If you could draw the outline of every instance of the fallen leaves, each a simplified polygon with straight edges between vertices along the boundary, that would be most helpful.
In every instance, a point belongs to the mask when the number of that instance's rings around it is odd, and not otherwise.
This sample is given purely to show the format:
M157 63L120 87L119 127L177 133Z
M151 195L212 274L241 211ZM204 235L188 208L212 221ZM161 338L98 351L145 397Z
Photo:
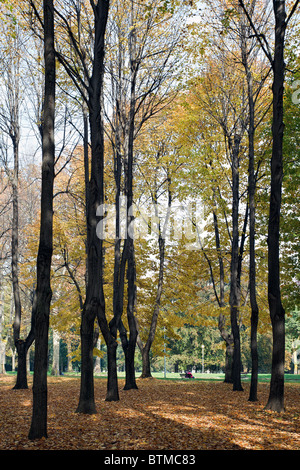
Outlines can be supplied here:
M139 390L122 391L124 381L120 380L120 402L105 402L106 381L102 379L95 379L95 397L98 414L89 416L75 413L79 396L80 380L76 378L60 378L50 377L48 381L48 439L29 441L27 437L31 419L32 390L12 390L15 378L2 376L0 380L0 450L210 450L300 450L300 386L296 384L286 384L286 412L279 414L264 410L264 406L267 401L269 389L269 384L259 384L259 402L254 403L248 402L248 385L245 383L245 392L233 392L231 385L218 382L197 382L164 381L153 379L137 379Z

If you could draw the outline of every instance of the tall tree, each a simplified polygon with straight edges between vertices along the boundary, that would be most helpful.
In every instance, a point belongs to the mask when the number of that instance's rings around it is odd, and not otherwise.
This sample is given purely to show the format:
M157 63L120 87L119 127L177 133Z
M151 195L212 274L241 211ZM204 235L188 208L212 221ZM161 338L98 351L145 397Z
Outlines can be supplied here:
M272 133L273 139L272 148L271 171L271 184L269 218L268 233L268 297L273 336L272 370L269 399L265 408L280 412L284 410L284 378L285 356L285 312L281 301L280 278L280 219L282 184L283 172L283 136L284 132L283 111L283 101L285 74L284 51L284 47L286 28L286 12L285 1L273 0L273 6L275 18L275 44L274 55L272 64L274 76L272 91L273 91L273 114Z
M98 217L103 218L104 190L104 146L103 113L102 109L105 44L105 37L108 14L110 4L108 0L100 0L96 3L91 0L89 5L79 1L71 4L69 14L63 9L56 8L55 12L60 21L60 28L64 36L57 42L56 55L75 86L85 104L84 112L85 178L87 186L86 195L87 245L87 272L86 295L82 310L81 339L81 385L79 401L77 412L91 414L96 412L94 399L93 360L94 332L96 318L107 346L108 362L108 375L106 401L119 400L117 379L116 358L116 351L117 345L115 332L109 326L105 311L105 302L103 286L103 274L104 260L103 237L98 228L102 226L102 221L97 221ZM87 123L86 114L88 110L88 114L91 146L91 161L88 163L87 146ZM64 46L66 41L71 45L67 50ZM90 24L90 16L93 16L94 24Z
M155 296L152 306L152 314L147 335L143 343L141 332L138 325L138 336L137 341L142 357L142 378L152 377L150 359L150 351L155 338L158 321L161 308L161 302L163 291L165 276L166 252L167 248L166 241L167 230L169 225L172 200L172 168L175 173L174 166L177 170L180 166L177 161L179 156L176 153L176 147L171 149L168 145L173 136L170 132L168 136L166 128L168 126L162 122L161 127L166 134L161 136L153 129L149 130L153 135L149 138L151 150L149 153L156 152L153 159L155 163L151 165L147 158L147 175L142 170L142 165L138 166L143 175L143 179L148 188L153 206L156 225L155 229L158 245L158 276ZM159 213L159 200L162 196L166 198L166 205L164 218ZM149 175L149 167L154 166L153 182Z
M134 373L134 357L137 334L134 312L136 300L136 272L132 206L134 201L134 192L135 170L138 154L135 150L137 137L143 129L146 122L154 116L170 99L169 88L175 75L179 71L175 67L178 63L178 55L175 48L179 42L181 26L175 26L176 16L166 12L158 0L152 0L144 4L130 0L127 2L115 2L110 27L110 53L107 60L110 76L109 89L106 95L109 105L107 116L111 129L109 135L113 150L114 160L116 230L115 245L114 289L114 317L110 324L112 328L118 328L126 360L126 389L136 388ZM127 204L126 237L122 245L120 230L120 195L125 195ZM127 270L127 321L129 328L129 334L122 319L125 294L125 282L126 266ZM124 3L128 11L128 15L124 15Z
M21 136L20 125L21 107L22 101L21 78L20 70L22 66L21 59L21 51L23 35L21 26L18 19L14 16L10 21L6 21L4 25L4 32L7 38L7 48L6 53L2 59L2 65L3 95L1 101L0 126L3 140L5 135L9 137L12 146L13 162L11 162L9 152L3 141L1 144L1 161L7 174L12 190L12 211L11 234L11 266L14 306L15 316L13 326L13 331L14 343L18 356L18 361L17 378L14 388L19 389L28 388L27 382L26 365L26 357L28 349L32 342L33 338L32 333L25 341L21 337L21 327L22 311L21 292L19 282L19 194L20 140ZM4 8L4 12L8 15L9 11Z
M10 136L13 145L14 167L12 178L13 213L12 220L12 245L11 249L12 253L12 278L14 299L15 311L15 318L13 326L14 332L14 341L16 349L18 353L18 368L17 379L14 389L27 388L26 363L26 343L20 338L20 334L22 310L19 282L19 203L19 154L20 132L19 117L20 101L20 84L18 79L20 72L20 58L17 49L15 49L16 55L16 65L15 70L11 69L9 72L11 77L14 81L14 85L10 87L11 92L10 121Z
M109 0L99 0L96 5L92 0L91 3L94 13L95 25L93 67L89 82L88 93L89 118L91 138L91 168L88 189L87 224L87 275L86 298L82 309L81 340L82 361L80 397L77 412L92 414L96 412L94 397L93 366L94 331L95 320L98 319L99 325L107 345L108 355L108 379L106 401L119 400L117 381L116 364L116 350L117 346L116 339L112 334L107 323L105 312L105 302L103 286L103 237L97 235L97 226L98 206L102 207L104 203L104 133L102 113L102 98L104 67L105 36L109 7Z
M271 170L271 185L268 230L268 299L273 336L272 369L269 398L265 408L279 412L284 411L284 377L285 355L285 312L281 299L280 276L280 220L283 170L283 147L284 125L283 98L286 66L284 60L285 39L287 27L299 4L299 0L294 3L287 16L285 0L273 0L273 10L275 22L274 27L274 52L272 56L270 47L264 35L260 34L249 13L249 9L242 0L238 1L243 9L262 49L270 62L273 73L273 84L272 88L273 96L272 147Z
M52 295L50 278L53 247L53 198L55 151L54 131L55 117L55 88L56 72L54 42L54 11L53 0L44 0L43 4L44 20L44 37L45 89L43 113L42 165L41 212L39 245L36 270L37 279L35 297L33 309L33 317L35 333L35 350L33 392L33 409L31 425L29 433L29 439L38 439L47 436L47 381L48 359L48 334L49 328L50 306Z
M252 33L251 28L242 9L236 11L225 1L221 0L213 1L209 4L215 5L214 17L218 19L214 28L222 31L222 40L218 42L217 47L221 47L226 50L230 49L230 61L234 61L237 68L241 68L241 72L246 81L245 92L247 98L245 102L245 115L246 129L248 136L248 152L249 156L248 175L248 184L246 189L248 193L249 215L249 285L252 325L251 347L253 361L250 397L256 398L258 361L257 352L257 339L258 308L256 296L255 237L255 202L256 184L262 161L263 152L255 147L255 132L258 126L264 123L264 118L268 111L270 104L264 100L264 95L269 96L265 91L266 87L266 81L269 75L269 68L261 58L259 46L257 39ZM259 23L265 35L267 33L268 13L263 10L259 1L248 1L249 14L252 19L255 15L255 21ZM256 159L254 153L258 154Z
M242 177L242 166L244 159L244 136L247 124L247 107L243 79L242 75L238 69L232 67L229 55L223 50L222 55L217 51L215 60L213 64L208 60L210 71L203 82L199 96L201 105L209 110L209 114L217 124L223 136L223 150L226 160L226 166L221 162L221 171L229 183L231 218L231 223L229 236L231 257L230 262L230 294L229 298L231 331L233 343L232 372L233 390L242 390L240 374L241 368L239 317L239 311L241 296L241 273L248 214L248 207L246 203L243 218L241 216ZM207 156L207 168L206 173L211 173L212 180L211 185L213 197L209 196L213 201L215 241L218 254L222 254L218 244L216 201L217 196L224 209L224 201L220 201L223 197L222 190L214 172L218 164L219 157L216 151L220 150L216 144L212 143ZM219 319L219 325L222 337L226 340L226 344L230 348L231 338L225 334L223 315ZM222 264L219 259L220 276L222 274ZM230 173L224 175L225 168L230 168ZM240 90L238 95L233 91L234 87ZM227 213L223 210L227 223L229 218ZM211 80L213 75L215 76L214 85ZM240 227L242 218L244 226Z
M259 315L256 292L256 270L255 247L255 194L256 190L255 169L255 150L254 146L255 128L255 101L253 85L253 76L250 61L251 56L247 44L247 37L250 36L249 27L246 27L244 15L241 16L241 47L242 61L245 71L247 83L249 116L248 133L248 148L249 156L248 179L249 215L249 283L251 314L251 357L252 361L251 374L251 384L250 388L249 401L257 401L258 365L257 336L258 319ZM255 5L255 1L251 3L250 12L252 16Z

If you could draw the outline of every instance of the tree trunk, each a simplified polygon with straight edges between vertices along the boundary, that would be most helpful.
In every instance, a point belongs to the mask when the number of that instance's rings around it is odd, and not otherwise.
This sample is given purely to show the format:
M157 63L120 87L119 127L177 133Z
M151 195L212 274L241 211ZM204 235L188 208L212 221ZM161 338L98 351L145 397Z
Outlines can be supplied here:
M53 357L51 375L54 376L59 376L60 372L59 368L60 350L60 338L58 334L54 329L53 332Z
M2 271L2 267L1 265L0 276L0 374L4 374L6 373L5 366L5 353L6 345L4 341L2 340L3 336L4 311L4 292L2 282L3 282Z
M18 368L16 384L15 384L14 389L27 389L28 387L27 383L26 364L26 353L25 342L20 339L21 318L22 312L19 284L18 266L19 262L18 238L19 225L18 208L19 210L18 195L18 184L19 162L19 138L15 135L13 139L14 159L14 172L12 184L13 205L12 228L12 240L11 247L12 259L11 263L12 271L12 279L15 313L15 317L13 326L14 338L14 342L18 356Z
M29 371L28 368L29 357L28 356L29 349L34 340L35 330L34 324L35 326L36 302L36 293L34 299L32 306L32 311L31 328L29 333L27 336L26 340L18 339L15 340L16 349L18 354L18 364L17 377L16 382L13 388L14 390L23 389L28 389L27 376ZM16 334L16 339L18 336Z
M19 58L17 58L15 66L10 68L10 73L14 80L14 86L11 90L10 95L10 127L9 134L12 142L13 150L14 164L13 173L11 178L12 190L12 201L13 211L12 216L11 259L12 281L15 316L13 326L13 331L14 343L18 356L18 366L16 383L13 389L27 389L26 357L27 351L26 343L20 339L21 320L22 310L19 283L19 186L19 148L20 138L19 115L19 63Z
M135 360L136 340L137 336L136 334L135 338L129 338L128 344L124 351L125 355L125 369L126 373L124 390L138 389L138 387L136 383L135 364Z
M239 229L238 225L239 213L239 154L240 136L235 136L233 146L231 153L232 157L232 242L231 265L230 305L231 313L231 328L233 336L234 345L232 371L233 385L233 391L242 391L243 389L241 382L241 356L240 345L239 314L240 297L239 278Z
M99 375L101 372L101 359L98 355L95 360L94 371L94 375ZM99 350L101 350L101 340L99 339L97 339L97 341L96 345Z
M50 281L53 244L53 190L55 155L54 132L55 108L55 74L54 25L54 17L53 0L44 0L44 49L45 71L45 91L44 104L42 154L43 152L42 169L41 214L39 248L37 259L37 278L35 324L35 355L33 389L33 410L31 426L29 433L29 439L39 439L47 436L47 381L48 359L48 339L50 308L52 294Z
M257 332L259 315L259 311L256 296L256 271L255 248L255 195L256 187L254 167L254 113L253 88L253 79L250 71L248 71L248 85L249 105L250 111L249 115L250 119L248 135L249 137L249 180L248 184L249 190L249 239L250 250L249 273L250 305L251 303L251 360L252 364L251 371L251 383L250 388L249 401L257 401L258 368Z
M135 46L136 44L135 29L133 25L133 19L131 19L132 28L130 32L129 41L129 49L131 70L129 123L128 130L127 163L127 170L125 176L125 186L127 201L127 250L126 254L127 260L127 280L128 284L127 291L127 315L129 330L129 339L121 341L124 348L126 371L126 377L125 390L137 389L135 377L135 369L134 364L137 335L136 323L134 315L134 310L136 298L136 269L134 255L134 217L132 212L133 200L133 171L134 149L134 141L136 102L136 80L139 66L136 60L136 53Z
M6 374L6 369L5 364L6 358L5 354L6 346L5 342L1 341L0 346L0 374Z
M14 338L14 342L18 357L18 365L16 382L13 389L28 389L27 379L26 360L28 348L27 342L21 339L20 338L21 319L22 311L19 285L18 266L18 262L19 258L18 253L18 227L19 223L18 212L18 170L19 166L18 159L18 145L19 138L14 141L14 165L13 190L13 207L12 230L12 277L15 317L13 326Z
M162 293L164 272L164 261L165 245L165 241L162 237L160 232L159 235L159 239L160 261L159 276L156 297L155 303L148 336L145 346L143 348L140 339L138 343L142 354L143 369L142 370L142 378L152 377L151 373L150 362L150 352L153 341L154 341L157 324L160 308L160 302Z
M142 357L142 373L141 378L152 378L150 360L150 348L148 344L148 342L142 350L141 349Z
M228 383L232 384L233 382L233 376L232 372L233 368L233 359L234 345L232 335L229 335L228 340L226 343L226 347L225 366L225 374L224 383Z
M256 271L255 248L255 198L256 184L254 167L255 157L254 143L255 129L255 111L253 91L253 79L248 60L248 54L246 43L246 39L249 34L245 26L242 22L241 28L242 38L242 60L246 75L247 82L249 114L248 139L249 153L248 180L249 208L249 284L251 312L251 338L250 342L251 354L251 383L250 388L249 401L257 401L258 367L257 334L258 321L259 313L256 296Z
M71 355L72 353L72 343L70 339L68 337L67 342L67 370L68 372L72 372L73 371Z
M27 351L26 342L20 339L16 341L15 345L17 350L18 358L18 362L17 375L16 382L13 388L13 389L17 390L24 389L28 389L27 376Z
M108 363L108 386L107 397L113 396L118 399L116 366L114 358L116 346L116 339L110 333L107 323L105 311L105 302L103 286L103 260L104 256L103 245L103 234L97 232L98 207L103 207L104 201L104 133L101 102L102 98L105 44L105 35L109 6L109 1L99 0L97 5L93 4L93 8L95 20L94 51L93 71L89 83L88 94L89 116L91 139L91 169L87 199L87 275L86 298L82 311L81 330L81 349L82 353L81 370L81 384L79 401L77 412L91 414L96 412L94 400L93 357L94 339L94 330L96 317L107 345ZM112 359L109 354L113 354ZM110 390L111 385L114 389Z
M137 330L136 321L134 313L135 301L136 301L135 268L134 254L129 253L127 263L128 290L127 313L127 317L129 329L129 338L120 315L119 318L119 329L122 346L125 358L125 383L124 390L138 389L136 382L135 371L135 354L137 339ZM123 299L124 292L124 282L121 282L120 289L120 296L121 294ZM134 250L133 244L128 247L128 250ZM122 309L123 311L123 301L121 301Z
M233 350L233 338L231 333L228 333L225 328L225 318L222 312L224 305L225 284L224 277L224 265L223 258L221 252L220 236L218 222L217 212L214 209L213 214L214 225L215 239L216 249L218 254L220 287L219 292L219 297L215 288L215 293L216 299L221 310L218 321L218 327L222 338L225 342L226 346L225 359L225 374L224 383L233 383L232 374ZM210 267L212 278L214 284L213 274L211 266ZM214 198L214 205L216 209L216 203ZM215 191L213 187L213 192L215 197Z
M274 75L273 84L273 120L272 131L273 141L271 165L271 186L269 220L268 233L268 300L273 333L272 370L270 388L270 392L266 408L275 411L280 412L284 410L284 375L285 353L285 312L281 301L280 278L280 244L279 240L280 232L280 220L281 200L283 169L283 137L284 133L283 112L283 103L285 68L284 59L284 45L286 26L285 0L273 2L275 17L275 51L273 65L273 71Z
M101 297L103 300L98 311L98 322L107 345L108 365L108 373L107 390L106 401L118 401L119 399L116 358L117 344L117 335L108 326L105 315L104 303L103 282L102 273L101 275ZM102 2L98 1L97 8L101 5L99 14L102 18L103 38L103 55L99 59L99 63L102 59L101 68L102 66L102 81L103 83L103 77L104 67L103 63L104 53L104 35L107 21L109 6L109 0L102 0ZM104 152L102 156L103 161L101 174L103 189L104 187L103 171L104 167ZM102 124L102 146L103 144L103 137L104 129ZM104 203L104 195L102 192L102 204ZM102 255L102 271L104 264ZM102 113L100 113L100 120L102 120ZM102 83L101 84L101 95L102 93ZM101 245L104 243L101 239ZM97 81L97 74L95 78ZM98 69L94 69L95 72Z
M138 343L142 356L143 365L142 378L151 377L150 360L150 352L153 341L154 341L160 308L161 298L163 289L165 256L165 237L164 239L165 232L169 218L169 209L167 216L165 220L164 227L163 231L161 231L161 225L159 221L158 225L159 237L158 236L159 250L159 272L156 296L153 311L148 337L145 345L143 346L139 337L138 339ZM172 196L171 197L170 186L171 181L169 180L169 193L168 210L171 206Z
M94 400L94 379L93 374L94 370L93 363L94 327L97 306L85 305L82 313L81 330L81 382L79 402L78 406L76 410L77 413L92 414L96 414L96 408Z
M116 110L114 128L114 134L115 138L114 147L114 173L116 188L115 200L116 216L116 224L114 276L114 286L113 301L114 317L110 324L112 331L119 331L125 358L125 365L126 381L124 389L136 389L134 361L137 334L134 313L135 298L136 294L135 278L134 245L134 237L133 228L134 218L132 213L133 197L133 173L134 143L135 117L135 90L138 67L133 58L134 52L134 39L135 33L134 26L130 32L130 59L131 67L129 120L126 130L124 156L124 180L126 203L127 216L126 223L126 235L123 250L121 250L120 215L120 209L122 164L121 137L122 132L121 113L120 105L122 101L122 91L120 83L117 83L116 92ZM129 329L129 338L122 319L124 304L124 295L126 264L127 266L128 296L127 299L127 314ZM120 60L119 73L121 73L121 52L118 60Z
M232 372L233 355L234 345L232 334L228 333L225 328L225 319L223 314L221 313L219 316L219 320L218 325L221 336L225 342L226 346L225 361L225 375L224 382L227 383L233 383Z
M80 332L81 336L81 384L79 402L75 412L87 414L96 414L96 409L94 399L94 378L93 355L94 329L96 314L96 310L93 311L90 317L85 302L84 304L80 295L79 297L82 315ZM90 222L89 218L90 210L90 193L89 195L90 186L88 141L89 123L89 119L87 105L84 98L82 107L83 113L84 134L83 137L84 159L85 191L85 212L87 228L87 232L89 232L89 226ZM87 298L89 269L89 243L90 243L89 235L87 235L89 241L85 240L86 248L86 271L85 275L86 289L86 296Z
M134 250L133 239L130 245L130 249L128 263L128 270L127 274L128 280L128 295L127 316L129 328L129 340L125 343L127 343L124 351L125 355L126 377L125 385L124 390L137 389L135 374L135 354L137 338L137 331L135 318L134 313L135 304L136 300L136 287L135 283L136 271L134 256Z
M117 363L116 359L117 343L115 340L112 340L107 343L107 357L108 373L107 392L106 396L105 401L118 401L119 399L118 387L117 372Z

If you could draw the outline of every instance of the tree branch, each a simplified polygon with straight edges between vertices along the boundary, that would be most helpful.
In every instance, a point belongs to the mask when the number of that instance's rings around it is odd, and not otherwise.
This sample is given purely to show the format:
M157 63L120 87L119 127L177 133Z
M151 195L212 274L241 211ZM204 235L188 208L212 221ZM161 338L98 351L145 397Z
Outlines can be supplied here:
M239 3L243 10L249 22L251 27L253 30L255 35L259 42L261 46L263 51L268 59L270 63L272 68L273 68L273 59L271 55L269 50L269 46L265 37L263 34L259 34L246 7L245 6L243 0L239 0ZM265 47L263 42L261 38L264 40L267 46L267 50Z
M300 0L296 0L295 4L294 4L290 13L286 21L286 26L287 26L289 22L296 10L299 4L299 2Z

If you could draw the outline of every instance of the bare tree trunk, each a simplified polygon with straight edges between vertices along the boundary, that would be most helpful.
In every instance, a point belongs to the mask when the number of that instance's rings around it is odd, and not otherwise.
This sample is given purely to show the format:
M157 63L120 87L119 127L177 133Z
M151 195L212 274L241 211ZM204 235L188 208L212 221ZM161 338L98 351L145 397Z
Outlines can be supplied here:
M256 184L254 167L255 157L254 145L255 127L255 114L253 90L253 79L248 60L248 53L246 45L247 32L244 24L242 24L242 60L246 75L248 92L249 116L248 136L249 148L248 184L249 202L249 253L249 282L251 313L251 338L250 342L252 367L251 368L251 383L250 388L249 401L257 401L258 367L257 332L259 313L256 295L256 271L255 248L255 198Z
M226 346L225 361L225 374L224 383L233 383L232 374L233 350L234 350L233 343L233 338L231 332L229 333L225 328L225 318L221 310L218 321L218 327L222 338L225 342ZM221 254L220 234L219 233L218 219L216 211L214 209L213 214L214 225L215 239L216 249L218 254L219 266L219 274L220 284L219 297L216 291L215 292L216 299L219 305L220 309L224 308L224 290L225 286L224 275L224 265L223 258ZM212 275L212 269L211 272Z
M268 235L268 298L273 337L272 369L269 398L265 408L279 412L284 411L284 373L285 351L285 312L281 300L280 277L280 220L283 167L283 153L284 119L283 103L285 72L284 53L284 45L287 26L299 4L299 0L296 0L291 8L287 20L285 0L273 0L273 8L275 19L275 49L273 59L269 51L270 47L265 47L264 37L258 33L244 4L243 0L238 0L241 5L258 40L262 49L269 60L273 70L273 113L272 134L271 183Z
M90 414L96 413L94 397L93 359L94 333L95 320L97 319L107 345L108 361L108 387L106 400L118 400L118 394L116 376L116 366L115 362L116 340L111 334L108 327L105 314L105 301L103 287L103 237L97 235L97 208L104 205L104 148L103 125L101 101L103 84L104 64L104 53L105 49L104 42L109 6L109 1L99 0L97 4L92 3L95 20L93 72L89 82L88 95L90 129L91 135L91 170L88 188L87 207L87 277L86 298L82 309L81 332L81 384L79 402L76 412Z
M0 374L5 374L5 347L6 347L5 343L2 339L3 332L4 316L4 292L3 288L2 265L0 268Z
M269 397L266 408L275 411L280 412L284 410L284 373L285 351L285 312L281 301L280 278L280 264L279 260L280 248L279 235L280 237L280 218L282 183L283 173L283 136L284 132L283 113L283 102L285 67L284 60L284 45L286 26L285 0L279 1L274 0L275 28L275 51L273 65L274 80L273 81L273 122L272 129L273 141L271 165L271 184L270 205L268 235L268 297L273 336L272 371Z
M116 93L115 140L114 150L115 152L115 170L116 196L115 202L116 212L116 228L115 251L114 280L114 318L110 325L111 327L119 330L123 350L125 357L125 367L126 377L124 390L137 389L134 364L135 353L137 334L134 312L136 293L136 272L134 254L134 237L133 228L134 218L132 213L133 197L133 171L134 145L136 93L136 80L139 66L135 58L135 29L132 21L132 29L129 36L130 66L130 101L128 125L126 127L126 143L125 148L126 156L124 163L124 179L126 202L127 217L126 224L126 237L121 255L120 212L121 178L122 169L121 154L121 128L120 105L122 97L121 85L118 81ZM127 266L128 295L127 298L127 315L129 330L129 337L122 320L126 264ZM122 52L120 50L118 69L119 74L121 75Z
M43 115L42 168L41 213L39 248L37 259L37 283L35 300L36 304L35 317L35 350L33 392L33 409L31 425L29 433L29 439L39 439L47 436L47 381L48 359L48 339L50 308L52 294L50 281L53 246L53 195L55 152L54 133L55 111L55 78L56 74L54 42L54 15L53 0L44 0L44 49L45 71L45 91Z
M218 326L221 336L225 342L226 346L225 359L225 375L224 382L227 383L233 383L232 372L233 353L234 349L234 343L232 334L228 332L225 328L225 319L224 314L220 313L218 322Z
M136 298L136 288L135 281L136 271L134 255L134 247L132 242L128 247L127 274L128 286L127 317L129 329L129 338L123 323L122 319L120 319L119 326L120 337L125 358L125 383L124 390L137 389L135 373L135 352L138 334L136 321L134 313ZM124 288L123 290L123 296L124 294Z
M232 371L233 379L233 391L242 391L243 389L241 382L241 358L240 341L239 318L240 295L239 276L239 229L238 225L239 213L239 154L240 136L235 135L233 145L231 150L232 162L232 240L231 263L231 274L230 297L231 321L231 326L234 344Z
M259 312L256 295L256 271L255 248L255 194L256 186L254 168L254 109L252 83L252 77L249 71L248 90L249 96L250 118L249 129L248 133L249 139L249 181L248 185L249 189L249 239L250 248L249 285L250 293L251 315L251 358L252 362L251 373L251 383L250 388L249 401L257 401L258 368L257 332L259 315Z
M72 351L72 347L71 340L69 339L67 339L67 358L68 364L67 368L68 372L72 372L73 370L71 356Z
M99 375L101 372L101 358L97 356L95 361L94 372L95 375ZM99 350L101 349L101 340L99 339L97 339L96 345Z
M159 313L164 280L165 260L165 235L170 215L170 210L172 202L171 179L168 174L168 207L166 217L162 228L160 220L158 223L158 234L159 256L159 268L157 288L152 317L147 340L144 347L140 338L138 338L138 345L142 355L142 378L152 377L150 363L150 352L155 336ZM156 217L159 221L159 217L157 207L157 189L156 187L154 193L152 196L152 201L153 201L156 213Z
M16 29L14 38L11 38L12 44L12 51L8 54L7 63L6 76L7 98L6 103L7 111L6 124L4 127L12 142L14 167L11 171L8 167L7 172L12 189L12 208L11 253L11 266L13 293L14 308L15 316L13 326L13 333L14 343L18 356L18 370L16 383L13 389L27 389L26 358L28 347L25 341L20 338L21 321L22 311L19 283L19 158L20 126L19 122L20 116L20 49L20 32Z
M60 350L60 338L58 333L54 330L53 331L53 357L52 366L51 375L55 376L59 376L60 372L59 368Z
M127 307L127 316L129 328L129 339L126 338L126 342L123 341L122 345L126 345L124 350L126 370L126 379L125 390L137 389L135 374L134 362L137 334L136 323L134 315L135 302L136 298L136 269L134 251L134 235L133 230L134 218L132 213L133 197L133 170L134 148L135 115L136 97L136 79L138 71L138 64L136 60L135 41L136 41L134 27L130 34L130 48L131 74L131 87L130 104L129 127L127 158L126 193L127 199L127 242L128 246L127 251L127 278L128 284Z
M157 324L160 308L160 302L162 293L164 273L165 247L165 241L159 232L159 250L160 256L159 263L160 261L159 271L159 275L157 289L156 297L154 305L152 317L147 340L145 344L141 349L143 365L142 366L142 378L152 377L150 365L150 352L153 341L154 341ZM140 340L139 342L140 346L141 344Z
M18 187L19 183L18 179L19 167L19 127L17 121L18 117L15 115L14 130L12 135L14 158L14 172L12 180L13 206L12 229L12 244L11 248L12 256L12 260L11 264L12 270L12 278L13 290L15 313L15 317L13 326L14 342L18 356L18 362L17 377L14 389L27 389L28 387L27 381L26 358L29 346L28 343L20 338L20 334L22 310L19 285L19 270L18 266L19 262L19 251L18 247L19 243L19 218L18 214L19 208L19 194ZM17 108L17 104L15 104L15 108Z

